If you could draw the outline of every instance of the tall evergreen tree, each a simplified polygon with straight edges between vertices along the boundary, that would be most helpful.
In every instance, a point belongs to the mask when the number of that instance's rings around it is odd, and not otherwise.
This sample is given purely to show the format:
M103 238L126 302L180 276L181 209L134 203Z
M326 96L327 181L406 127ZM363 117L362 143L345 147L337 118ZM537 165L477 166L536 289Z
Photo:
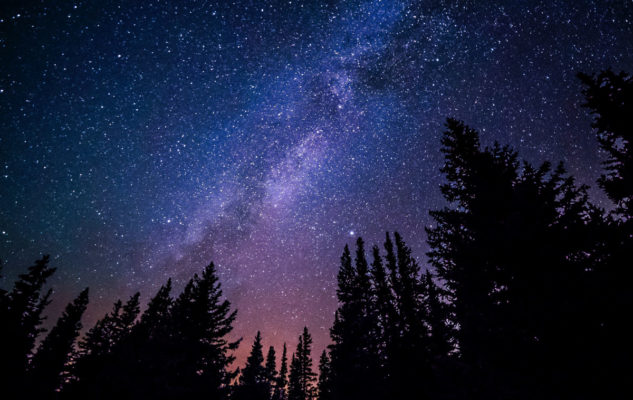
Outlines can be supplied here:
M339 302L339 307L336 311L333 325L331 329L331 336L333 343L330 347L331 351L333 375L333 392L336 399L351 398L357 394L361 384L360 378L362 374L358 369L359 364L356 360L358 353L357 341L360 337L358 320L361 312L359 299L355 298L359 292L355 286L357 282L355 270L352 263L351 254L347 245L345 245L337 278L338 282L337 295Z
M389 362L388 351L393 339L397 334L395 328L398 318L395 307L395 302L389 277L385 269L379 248L373 245L372 250L373 260L371 266L372 287L373 291L373 298L372 302L374 306L376 315L376 322L372 334L377 342L378 364L379 369L382 373L382 384L387 386L390 379L389 370Z
M169 329L170 323L169 314L173 301L171 294L171 278L165 285L161 286L155 295L149 302L147 308L141 316L138 322L131 327L129 334L123 337L114 347L101 374L106 376L100 379L100 383L107 384L107 387L117 388L118 393L124 393L130 397L151 397L156 398L162 395L160 380L170 374L169 365L170 361L164 350L168 348L171 342L169 338L171 334ZM107 392L108 389L100 389L100 392ZM133 304L130 305L129 309L134 310Z
M262 350L263 348L261 341L261 333L258 331L255 337L249 357L247 359L245 368L242 371L241 381L250 384L255 384L264 381L265 377L265 370L263 365L264 359Z
M333 400L331 374L331 369L330 360L326 350L324 350L321 355L319 363L319 375L317 389L318 387L318 400Z
M248 400L264 400L269 398L269 390L266 367L263 365L264 359L262 350L263 348L261 341L261 333L258 331L252 346L251 352L241 373L239 385L236 389L234 398Z
M2 356L1 363L4 373L0 374L0 385L6 392L14 394L21 391L28 365L35 342L40 333L45 331L41 326L44 319L42 313L44 309L50 302L51 289L42 294L42 289L48 278L57 270L49 266L49 256L45 255L28 268L28 272L19 276L11 292L5 293L2 297L2 305L0 319L2 326L0 330L0 352Z
M227 368L236 358L230 353L239 346L239 341L229 342L226 337L233 329L232 325L236 317L237 311L231 311L231 302L222 299L221 285L218 281L215 265L211 263L204 270L201 276L195 275L188 283L173 305L170 316L169 346L165 349L167 357L171 357L170 370L163 383L165 392L174 396L206 397L212 399L219 399L226 395L230 381L236 374Z
M303 332L299 338L296 352L293 357L290 369L290 374L288 396L288 400L312 400L315 396L315 387L316 375L312 369L313 362L311 356L312 337L305 326Z
M285 342L283 348L281 362L278 376L275 385L275 390L273 396L273 400L285 400L287 397L288 373L288 368L287 347Z
M33 358L29 374L29 390L32 395L42 398L47 398L52 396L54 392L60 388L62 375L73 349L73 345L82 327L81 318L88 304L88 290L86 287L73 302L69 303L55 325L46 337L40 344L37 352Z
M341 260L341 266L339 272L337 293L340 305L336 313L334 324L331 331L331 335L334 342L331 347L333 372L332 389L334 398L357 398L370 399L380 395L380 390L383 378L381 354L381 344L379 310L376 301L375 288L372 284L371 275L365 253L364 241L360 237L357 241L355 266L352 265L351 255L346 245Z
M594 117L592 125L596 132L599 144L609 157L604 163L606 171L597 182L616 206L614 210L606 221L606 229L599 231L601 263L594 267L596 277L592 283L601 283L591 288L598 300L594 312L600 328L598 332L600 345L593 363L602 366L597 374L597 381L609 383L610 392L606 396L616 397L620 393L633 390L629 378L633 373L633 367L630 361L633 357L633 343L628 337L628 318L624 317L633 313L633 293L630 289L629 284L633 278L633 271L630 267L633 251L633 75L622 72L617 74L610 70L605 70L596 75L579 74L580 78L584 84L585 105Z
M429 254L431 262L449 290L453 307L451 311L459 325L457 335L461 360L470 368L471 390L476 396L495 397L537 397L557 392L569 375L579 377L578 342L589 342L588 335L577 335L589 321L575 309L567 307L571 299L582 308L588 307L586 296L582 294L591 274L586 273L591 253L589 226L593 223L591 207L587 202L586 188L575 186L573 179L566 177L562 166L552 171L549 162L536 169L525 162L520 172L516 152L496 144L491 148L480 149L478 133L457 120L448 120L447 129L442 141L446 162L442 170L449 181L440 188L447 201L454 207L431 212L437 226L427 229L431 250ZM572 344L561 339L563 333L579 339ZM557 371L563 362L567 372Z
M123 371L116 361L121 353L116 351L118 347L129 338L136 319L140 310L139 303L140 293L137 292L129 298L125 305L120 299L115 302L112 311L99 320L95 324L78 343L79 350L74 357L75 361L71 381L68 386L68 392L78 396L90 396L101 392L104 387L112 387L116 381L116 386L122 386L118 379Z
M427 319L426 310L424 306L425 290L420 279L420 269L416 260L412 257L411 250L406 244L399 233L395 231L395 256L394 258L393 246L388 233L386 244L388 265L391 270L392 288L394 295L397 314L397 331L391 338L391 342L389 347L390 369L389 375L391 379L390 385L392 396L400 398L413 391L417 391L421 397L425 397L424 390L428 385L421 386L418 381L422 377L429 378L430 364L428 333L425 323Z
M275 386L277 380L276 359L276 353L274 347L270 346L266 356L265 369L266 382L268 387L269 399L274 392Z
M215 267L212 263L204 269L201 276L195 275L185 286L182 292L174 302L170 297L171 283L163 286L152 300L138 323L134 322L138 313L138 296L134 296L124 305L119 301L115 303L114 310L96 324L81 343L82 351L77 363L77 382L66 391L72 397L111 398L117 396L132 397L224 399L228 395L230 381L235 377L235 372L228 369L235 357L230 353L237 348L239 341L230 342L225 338L232 330L232 324L236 316L228 301L222 299L222 290L216 274Z
M516 155L508 152L497 157L489 165L484 164L485 159L480 153L478 133L457 120L448 119L447 128L442 141L446 162L441 171L447 175L448 183L441 186L441 191L449 203L458 205L455 209L446 208L439 211L432 211L431 215L436 221L436 227L427 230L430 245L432 249L429 254L431 262L445 282L452 296L453 311L460 326L458 333L461 358L469 365L480 366L492 352L491 347L496 340L489 330L494 324L492 311L493 301L489 296L495 287L492 267L482 259L491 249L483 249L477 253L480 244L474 242L471 231L468 211L477 191L497 192L499 198L508 198L507 193L516 172ZM487 171L498 173L496 179L487 177Z
M288 400L305 400L306 396L304 392L302 392L301 379L301 367L296 353L293 353L291 359L289 376L288 385ZM298 351L301 346L301 338L297 350Z

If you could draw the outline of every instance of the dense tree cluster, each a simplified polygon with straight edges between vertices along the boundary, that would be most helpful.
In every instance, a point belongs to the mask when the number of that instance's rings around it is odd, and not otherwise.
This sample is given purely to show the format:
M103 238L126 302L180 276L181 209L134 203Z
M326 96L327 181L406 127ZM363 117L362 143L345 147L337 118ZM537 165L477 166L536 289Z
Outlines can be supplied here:
M418 397L428 395L435 389L431 384L439 382L432 378L436 364L442 362L455 348L451 333L452 327L448 319L448 307L443 299L443 291L429 274L421 274L419 265L399 234L386 235L383 257L377 245L372 248L373 259L370 265L366 257L363 239L357 239L355 256L353 260L349 248L344 247L338 279L338 296L340 303L331 332L332 342L329 354L323 354L321 358L319 387L322 398L335 399L371 399L406 398L411 393L417 393ZM422 380L428 384L421 385Z
M324 399L381 399L410 397L440 399L503 399L616 398L631 392L633 351L627 328L633 309L633 292L630 288L633 247L631 204L633 197L633 128L633 77L608 71L595 76L581 75L600 144L607 154L606 172L598 182L617 206L609 214L589 202L586 187L577 185L560 164L555 169L547 162L537 167L519 160L516 151L498 144L482 148L477 131L456 120L448 119L442 142L446 183L440 188L448 204L444 209L430 211L435 223L427 228L429 267L424 274L399 235L395 234L395 245L387 233L383 256L377 246L372 249L373 260L369 268L362 239L358 239L354 261L347 246L343 252L338 279L339 307L332 330L331 363L325 370L324 386L319 386Z
M337 295L339 303L331 330L332 345L320 355L317 380L312 357L312 337L305 327L290 358L285 343L277 370L277 353L271 345L265 356L261 332L257 332L244 368L232 371L233 352L241 342L228 340L237 313L224 298L213 262L187 282L179 296L173 297L171 279L160 288L141 313L140 293L114 303L113 308L79 339L88 299L88 288L71 301L50 331L42 338L44 313L53 291L44 289L54 271L45 255L20 275L11 290L0 290L0 385L4 398L108 398L282 400L465 399L569 399L620 398L632 393L633 351L628 326L633 310L632 270L633 250L633 77L606 71L596 76L579 75L585 86L586 105L592 112L600 146L608 156L599 185L616 205L608 213L589 202L586 186L578 186L561 165L520 163L517 152L497 144L483 148L477 131L454 119L448 119L442 141L446 182L440 189L448 206L430 212L435 223L428 227L428 266L423 269L399 233L386 234L384 243L367 251L363 239L358 239L353 253L346 245L340 260Z
M160 288L140 317L139 292L125 302L117 301L112 310L96 323L75 346L75 341L82 327L80 321L88 303L88 289L82 291L76 299L68 305L56 324L33 353L36 337L45 330L41 328L43 308L48 304L51 290L42 294L42 288L55 269L48 267L49 257L43 257L30 267L27 274L20 275L11 292L1 291L2 335L0 342L3 358L2 391L10 398L117 398L190 398L223 399L229 395L232 381L237 373L228 369L234 358L231 353L240 343L226 341L236 315L228 301L222 299L222 290L212 263L187 283L179 297L171 298L171 280Z
M277 372L275 350L271 345L264 360L261 335L258 331L244 369L233 371L230 367L240 341L227 341L236 315L229 302L223 299L214 264L207 265L200 276L196 274L185 286L181 294L174 299L171 294L172 283L169 279L149 302L144 312L140 312L140 293L135 293L125 303L118 299L111 310L77 341L82 328L81 319L88 304L88 289L83 290L66 308L55 325L34 350L37 337L42 333L43 311L50 301L52 290L42 291L46 281L56 270L49 267L49 258L44 256L18 278L12 291L0 291L2 327L0 340L3 370L0 376L4 398L92 398L96 399L129 398L182 399L314 400L317 393L311 355L312 338L306 327L300 336L296 351L288 362L287 348L284 343L280 368Z

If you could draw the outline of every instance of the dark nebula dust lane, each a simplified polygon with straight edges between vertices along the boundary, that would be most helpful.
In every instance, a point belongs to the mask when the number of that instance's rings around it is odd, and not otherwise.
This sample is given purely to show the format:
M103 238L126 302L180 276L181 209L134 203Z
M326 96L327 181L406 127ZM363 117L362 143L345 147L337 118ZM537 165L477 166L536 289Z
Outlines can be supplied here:
M0 255L5 265L5 285L41 253L50 253L59 270L53 281L56 313L85 286L91 286L92 298L85 325L89 326L119 297L127 297L139 289L146 301L169 276L177 287L211 260L217 263L227 297L239 310L235 334L249 339L261 328L265 344L293 346L304 324L314 333L316 355L326 345L336 303L335 279L341 248L361 234L370 244L382 242L384 231L400 230L419 258L426 251L424 226L431 223L427 210L441 206L439 139L445 117L456 117L479 129L486 145L496 141L513 146L531 162L563 160L580 182L592 184L599 174L601 161L575 74L609 68L630 70L633 62L633 4L629 1L265 1L122 2L105 0L69 2L8 2L0 7ZM597 194L594 200L606 208L610 204Z

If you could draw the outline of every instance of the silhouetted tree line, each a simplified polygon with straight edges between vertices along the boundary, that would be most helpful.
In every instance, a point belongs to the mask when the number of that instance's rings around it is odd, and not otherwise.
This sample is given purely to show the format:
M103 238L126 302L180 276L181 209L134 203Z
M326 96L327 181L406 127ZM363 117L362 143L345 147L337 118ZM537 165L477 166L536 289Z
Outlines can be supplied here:
M430 213L435 222L427 228L429 266L423 271L399 233L387 234L382 248L374 246L368 251L359 237L354 253L346 246L341 257L337 293L339 304L331 331L332 345L319 356L318 379L313 365L311 335L305 327L290 358L284 343L278 370L275 348L270 346L265 358L261 333L257 332L244 368L232 370L233 352L241 342L227 340L237 313L223 296L213 262L188 282L180 294L173 298L171 280L161 287L141 314L138 292L125 302L118 300L110 311L80 338L81 318L88 304L88 288L68 304L56 323L42 339L44 314L52 292L43 288L54 271L45 255L20 276L11 290L0 290L0 389L4 398L110 399L115 398L279 400L468 399L574 399L621 398L630 395L633 382L633 349L629 325L633 310L632 270L633 266L633 77L606 71L594 76L580 75L600 146L608 157L598 184L616 206L609 213L588 201L587 186L577 185L561 164L554 168L547 162L537 166L519 160L517 153L507 146L481 147L478 132L458 120L448 119L442 141L446 183L440 187L448 206Z
M92 398L99 399L126 398L198 398L225 399L230 391L230 384L236 373L228 368L235 358L229 353L237 348L239 341L230 342L225 338L231 331L236 312L231 310L230 302L222 299L222 292L213 263L206 267L200 276L196 274L185 286L181 294L175 298L171 297L171 279L160 288L140 317L139 292L124 303L120 300L115 303L112 310L101 319L74 345L82 327L80 321L88 303L88 289L82 291L76 299L68 305L60 318L33 354L36 337L45 330L41 328L43 310L49 302L51 291L42 293L42 287L55 270L49 267L49 257L44 256L19 277L12 291L0 291L2 327L0 331L0 342L4 374L0 374L0 386L8 398Z
M599 184L616 206L608 213L588 201L587 187L577 185L560 164L554 169L549 162L536 166L519 161L517 153L507 146L481 147L478 132L458 120L448 119L442 141L446 182L440 187L448 206L430 213L435 223L427 228L429 268L423 273L400 236L387 234L383 251L373 246L371 263L367 260L364 241L358 239L354 257L347 246L343 252L338 278L339 305L331 332L332 342L329 353L322 357L320 399L544 399L624 398L632 395L633 374L630 320L633 315L633 292L631 288L633 261L632 201L633 197L633 77L606 71L596 76L579 75L585 87L586 106L592 111L600 145L608 156Z

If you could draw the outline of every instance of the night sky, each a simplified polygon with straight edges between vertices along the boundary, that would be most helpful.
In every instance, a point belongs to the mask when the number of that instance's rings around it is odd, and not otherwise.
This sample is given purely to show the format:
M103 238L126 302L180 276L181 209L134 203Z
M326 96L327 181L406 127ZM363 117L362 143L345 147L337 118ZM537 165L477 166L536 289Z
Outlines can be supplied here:
M292 350L304 324L313 332L318 353L326 345L336 303L335 278L343 246L362 235L369 244L382 242L385 230L401 232L423 265L426 247L423 227L432 223L427 211L445 205L439 193L441 157L439 140L446 117L455 117L480 130L484 144L511 144L530 162L563 161L580 182L595 186L601 160L575 74L609 68L633 71L633 1L609 1L324 1L55 1L2 1L0 8L0 257L5 265L4 288L40 254L49 252L58 271L51 282L55 292L50 319L55 319L65 303L86 286L91 286L91 305L83 321L90 327L116 300L140 290L144 302L171 276L178 292L186 280L212 260L217 264L227 297L239 310L235 334L246 338L239 352L241 361L257 329L261 329L265 344L279 347L285 339ZM592 199L605 208L610 204L594 190Z

